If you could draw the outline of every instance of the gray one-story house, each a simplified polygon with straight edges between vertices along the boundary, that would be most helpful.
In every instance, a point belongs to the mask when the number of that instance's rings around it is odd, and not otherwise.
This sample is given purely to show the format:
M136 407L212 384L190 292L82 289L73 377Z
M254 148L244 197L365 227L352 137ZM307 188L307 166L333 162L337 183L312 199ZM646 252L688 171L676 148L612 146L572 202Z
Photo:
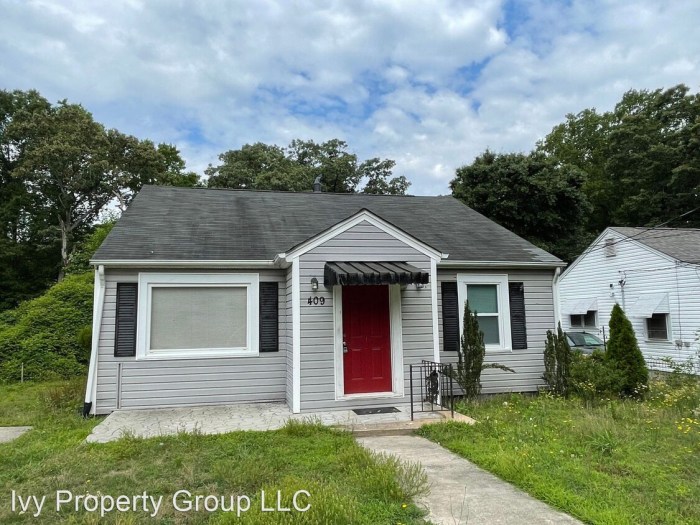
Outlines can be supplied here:
M148 186L142 189L93 257L95 276L93 342L86 397L86 411L103 415L113 410L272 401L286 402L294 413L326 409L395 405L409 402L408 366L422 361L455 362L463 308L467 298L477 311L487 347L487 359L511 366L516 374L487 370L482 377L485 392L530 391L541 385L545 332L555 326L555 281L563 262L450 197L426 197L176 188Z

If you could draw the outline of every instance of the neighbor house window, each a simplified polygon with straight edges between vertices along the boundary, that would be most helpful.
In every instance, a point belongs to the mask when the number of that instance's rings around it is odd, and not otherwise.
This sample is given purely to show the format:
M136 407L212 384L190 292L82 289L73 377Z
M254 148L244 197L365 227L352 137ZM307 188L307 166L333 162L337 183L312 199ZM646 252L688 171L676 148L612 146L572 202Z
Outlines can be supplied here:
M646 319L647 334L647 338L651 340L662 340L666 341L669 339L668 334L668 314L664 313L654 313L652 316Z
M462 327L465 300L469 302L470 309L476 313L479 326L484 335L484 342L487 350L512 350L510 323L510 316L508 292L508 280L507 275L481 275L459 274L457 278L458 284L458 298L460 305L460 334Z
M258 274L151 274L145 273L140 276L140 296L146 298L139 306L139 358L192 358L234 355L254 355L258 353Z
M570 315L570 324L572 328L597 328L596 317L597 311L590 310L585 314L574 314Z

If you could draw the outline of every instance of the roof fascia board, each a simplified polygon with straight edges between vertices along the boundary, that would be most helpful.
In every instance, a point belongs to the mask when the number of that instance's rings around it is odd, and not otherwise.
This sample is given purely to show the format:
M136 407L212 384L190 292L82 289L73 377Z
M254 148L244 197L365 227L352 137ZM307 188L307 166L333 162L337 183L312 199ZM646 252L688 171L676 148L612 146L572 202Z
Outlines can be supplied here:
M564 267L566 263L562 261L558 262L525 261L521 262L503 261L469 261L445 260L438 262L438 269L443 268L513 268L515 269L520 268L524 269L533 268L551 269Z
M144 268L163 267L186 268L277 268L282 267L281 263L274 260L136 260L103 259L105 260L91 260L89 264L96 265L103 265L106 267L140 267Z
M436 260L446 259L449 255L438 251L413 237L388 222L380 217L365 209L364 209L346 219L332 226L326 230L308 239L287 253L278 254L277 258L289 260L304 254L362 222L365 221L389 234L427 256Z

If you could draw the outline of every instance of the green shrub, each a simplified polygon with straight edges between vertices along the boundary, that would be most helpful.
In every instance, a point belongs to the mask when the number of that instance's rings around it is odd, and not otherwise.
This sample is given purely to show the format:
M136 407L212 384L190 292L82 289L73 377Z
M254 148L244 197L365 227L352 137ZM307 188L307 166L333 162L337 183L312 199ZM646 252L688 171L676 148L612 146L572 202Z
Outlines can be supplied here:
M35 299L20 304L16 309L3 313L0 319L0 381L5 382L19 381L24 366L24 378L28 380L42 380L72 377L83 373L89 361L90 353L85 343L85 335L81 341L79 337L84 328L91 323L92 313L93 277L90 272L67 277L52 287L43 295Z
M551 392L558 395L568 396L570 388L570 370L572 353L566 337L559 322L556 335L550 330L547 331L547 338L544 353L544 357L545 371L543 377Z
M623 378L619 394L623 396L642 397L648 388L648 371L642 354L640 350L631 324L620 306L615 304L612 311L609 324L610 330L610 336L607 346L607 357L621 374Z
M622 374L606 357L603 351L597 350L590 355L586 355L578 351L572 353L570 373L570 380L571 392L587 400L609 397L618 397L623 380Z

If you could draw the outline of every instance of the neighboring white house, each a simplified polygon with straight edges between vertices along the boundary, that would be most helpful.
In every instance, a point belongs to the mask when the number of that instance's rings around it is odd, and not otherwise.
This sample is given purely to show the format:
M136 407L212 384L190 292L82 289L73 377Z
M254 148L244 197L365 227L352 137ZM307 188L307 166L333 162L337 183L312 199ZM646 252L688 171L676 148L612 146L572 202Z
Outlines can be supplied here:
M697 332L700 328L700 229L610 227L606 229L562 275L559 282L559 312L563 330L596 332L601 338L610 336L608 325L613 304L617 303L622 307L633 326L642 352L652 366L657 358L669 357L677 361L684 361L697 356Z

